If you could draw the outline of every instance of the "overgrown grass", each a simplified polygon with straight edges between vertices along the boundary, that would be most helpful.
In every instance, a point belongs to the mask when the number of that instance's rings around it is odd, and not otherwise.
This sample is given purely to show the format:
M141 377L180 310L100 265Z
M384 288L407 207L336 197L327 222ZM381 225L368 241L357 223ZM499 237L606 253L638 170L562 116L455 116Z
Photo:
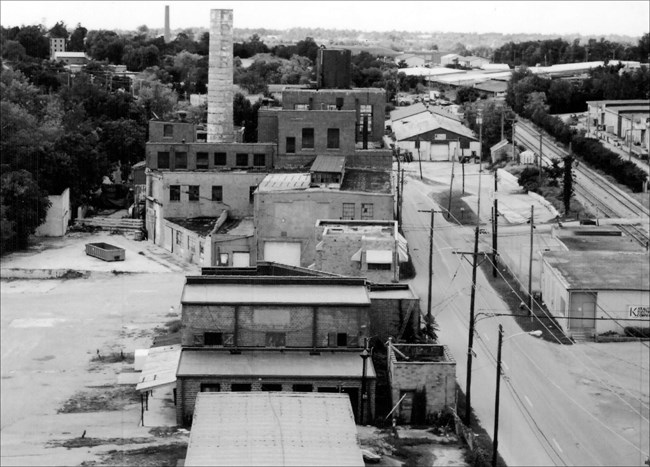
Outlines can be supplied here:
M91 362L100 363L116 363L121 362L129 364L134 364L134 353L132 353L120 351L121 352L112 352L108 354L103 354L99 352L91 358Z
M114 411L122 410L126 406L140 401L140 395L136 391L134 386L101 386L91 387L87 390L80 391L76 393L64 403L57 413L80 413L91 412Z
M150 446L138 449L128 450L111 450L101 455L101 461L83 462L82 466L94 465L99 466L150 467L176 467L177 463L179 459L185 459L187 452L187 442L179 442L175 443L156 446Z

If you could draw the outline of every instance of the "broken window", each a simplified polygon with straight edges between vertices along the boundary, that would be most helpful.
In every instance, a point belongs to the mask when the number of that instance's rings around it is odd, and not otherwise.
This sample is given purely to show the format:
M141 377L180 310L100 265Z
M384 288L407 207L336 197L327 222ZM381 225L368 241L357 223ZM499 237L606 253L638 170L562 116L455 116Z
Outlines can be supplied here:
M272 392L282 391L282 384L278 383L263 383L261 386L261 390L263 391L270 392L274 391Z
M199 201L199 186L197 185L190 185L188 187L189 201Z
M292 388L294 392L313 392L313 385L311 384L294 384Z
M223 187L221 186L212 186L212 201L222 202L223 200Z
M372 220L374 216L374 207L372 203L362 203L361 208L361 219L364 220Z
M237 153L236 156L236 165L241 167L245 167L248 166L248 154L244 153Z
M265 154L254 154L253 161L253 165L257 167L264 166L265 166Z
M181 151L177 151L179 152L175 152L175 169L187 169L187 152Z
M170 201L180 201L180 185L170 185L170 192L169 190Z
M295 153L296 142L295 141L295 137L287 137L286 140L286 153Z
M231 391L234 392L248 392L252 390L252 385L249 383L235 383L231 384Z
M173 125L171 124L164 124L163 129L163 137L166 138L172 138L173 136Z
M220 392L221 388L221 387L220 383L201 383L200 390L200 392Z
M204 346L222 346L224 341L223 340L223 332L204 332Z

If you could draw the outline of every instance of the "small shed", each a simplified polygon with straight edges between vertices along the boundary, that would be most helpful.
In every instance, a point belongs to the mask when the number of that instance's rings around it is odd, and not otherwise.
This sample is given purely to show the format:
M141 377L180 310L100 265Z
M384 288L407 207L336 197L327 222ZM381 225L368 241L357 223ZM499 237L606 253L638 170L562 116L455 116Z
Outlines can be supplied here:
M490 149L491 161L493 164L501 160L506 160L512 157L512 144L510 144L506 138L494 145Z

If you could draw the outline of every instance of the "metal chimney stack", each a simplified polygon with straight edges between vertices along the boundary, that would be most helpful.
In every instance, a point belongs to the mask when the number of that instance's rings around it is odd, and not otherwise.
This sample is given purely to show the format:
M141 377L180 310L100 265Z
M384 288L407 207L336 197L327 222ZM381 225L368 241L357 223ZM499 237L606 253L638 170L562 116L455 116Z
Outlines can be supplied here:
M169 43L171 39L170 25L169 10L169 5L165 5L165 22L164 37L164 41L165 43Z
M233 9L211 9L210 14L208 89L207 142L234 142L233 105L234 92L233 87Z

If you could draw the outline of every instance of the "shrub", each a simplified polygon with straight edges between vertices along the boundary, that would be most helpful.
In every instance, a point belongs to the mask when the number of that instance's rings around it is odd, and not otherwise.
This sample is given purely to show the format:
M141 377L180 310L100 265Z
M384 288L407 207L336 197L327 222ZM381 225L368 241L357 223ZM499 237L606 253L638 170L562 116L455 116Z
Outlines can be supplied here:
M624 334L627 336L641 338L650 338L650 328L645 327L628 326L624 328Z

